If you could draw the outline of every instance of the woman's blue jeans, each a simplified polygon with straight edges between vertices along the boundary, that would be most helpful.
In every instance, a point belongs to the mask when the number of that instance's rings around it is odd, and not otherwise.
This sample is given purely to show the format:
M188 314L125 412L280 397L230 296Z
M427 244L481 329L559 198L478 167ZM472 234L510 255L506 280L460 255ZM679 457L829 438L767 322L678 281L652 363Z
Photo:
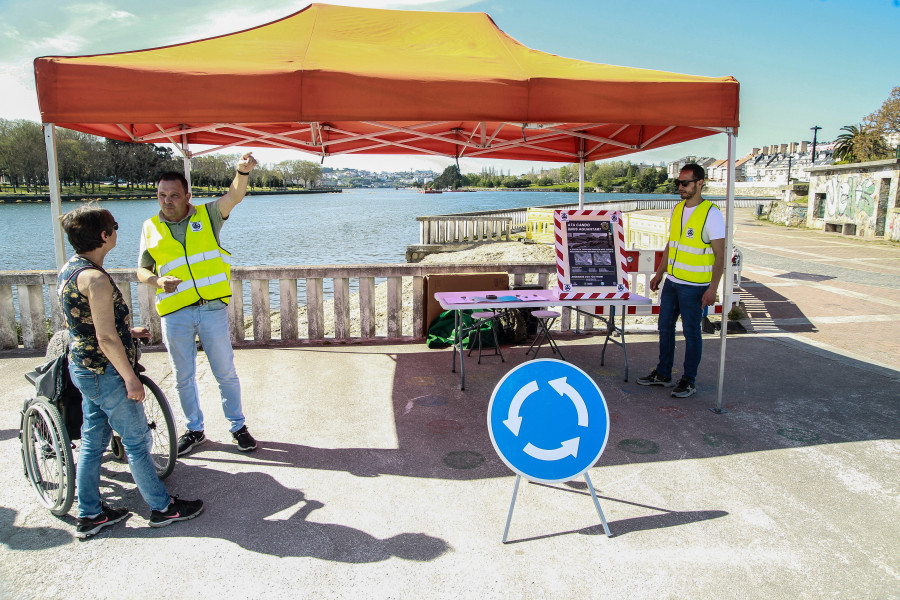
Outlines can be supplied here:
M159 477L149 452L152 444L152 439L142 403L138 403L128 398L124 381L112 365L107 366L104 374L100 375L82 367L69 363L69 372L73 382L82 394L83 420L81 431L81 443L76 476L76 485L78 496L78 516L82 518L94 517L102 513L101 500L99 491L101 458L109 443L113 429L120 436L127 456L132 476L142 496L152 510L165 510L171 499Z
M209 304L185 307L162 317L162 332L176 381L176 389L186 420L186 428L191 431L202 431L204 427L204 416L199 403L199 396L196 378L196 363L197 355L196 336L200 339L212 372L218 384L224 415L230 422L230 432L235 432L243 427L245 419L242 411L241 388L234 364L234 355L230 340L229 323L226 305L220 301Z
M683 378L693 383L695 381L702 354L702 346L701 323L703 310L702 297L708 286L697 286L677 283L671 280L666 280L661 291L658 325L659 335L659 362L656 368L657 373L664 378L671 378L675 352L676 324L680 314L682 321L682 330L686 342L684 362Z

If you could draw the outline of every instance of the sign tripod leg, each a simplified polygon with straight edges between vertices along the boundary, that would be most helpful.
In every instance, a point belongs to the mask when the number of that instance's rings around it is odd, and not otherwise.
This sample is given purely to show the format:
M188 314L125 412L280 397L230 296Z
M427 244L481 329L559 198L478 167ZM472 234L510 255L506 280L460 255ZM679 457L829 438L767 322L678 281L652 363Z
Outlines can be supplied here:
M512 497L502 541L506 543L511 522L514 507L516 499L521 476L517 474L516 478Z
M585 471L584 476L594 502L596 508L599 515L601 519L602 524L607 537L611 537L611 533L609 529L603 513L600 506L596 493L591 481L587 472Z

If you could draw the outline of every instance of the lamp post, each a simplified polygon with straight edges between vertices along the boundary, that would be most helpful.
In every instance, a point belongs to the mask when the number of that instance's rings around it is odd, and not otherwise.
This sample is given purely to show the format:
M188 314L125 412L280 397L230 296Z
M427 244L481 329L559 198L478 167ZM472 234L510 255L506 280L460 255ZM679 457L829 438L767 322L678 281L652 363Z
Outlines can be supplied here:
M823 129L819 126L815 126L811 128L814 133L812 145L811 166L815 166L816 152L816 148L817 134L818 130Z
M787 180L786 184L789 186L791 185L791 175L792 159L792 155L789 155L788 158Z

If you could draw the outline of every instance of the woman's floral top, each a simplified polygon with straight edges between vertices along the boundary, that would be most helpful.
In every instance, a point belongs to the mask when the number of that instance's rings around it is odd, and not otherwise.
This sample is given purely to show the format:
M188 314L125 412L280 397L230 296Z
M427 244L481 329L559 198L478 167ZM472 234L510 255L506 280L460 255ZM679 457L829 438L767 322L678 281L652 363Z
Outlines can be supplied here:
M68 327L70 340L69 351L69 361L99 374L103 374L109 361L100 349L87 297L77 289L77 273L87 269L96 269L102 272L109 278L113 288L114 315L116 329L131 362L135 363L135 350L132 340L128 317L130 310L124 301L120 291L107 272L101 267L81 256L75 255L64 266L58 277L58 293L62 309Z

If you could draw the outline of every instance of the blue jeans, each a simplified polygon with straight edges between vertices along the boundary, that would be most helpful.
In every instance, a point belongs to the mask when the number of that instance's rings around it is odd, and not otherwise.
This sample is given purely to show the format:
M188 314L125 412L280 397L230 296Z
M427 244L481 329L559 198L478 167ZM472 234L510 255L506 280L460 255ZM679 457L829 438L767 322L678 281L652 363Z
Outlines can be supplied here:
M684 362L683 378L694 384L702 354L701 320L703 312L702 297L708 286L697 286L677 283L667 279L661 291L658 325L659 335L659 362L655 371L663 378L671 377L675 351L676 325L679 315L681 316L683 333L686 342Z
M161 318L163 338L168 350L170 361L176 380L176 389L186 420L186 428L191 431L202 431L204 427L204 417L199 405L199 397L196 379L196 363L197 351L195 336L199 336L213 374L218 383L224 415L230 422L230 432L235 432L243 427L245 419L242 411L241 388L234 364L234 355L230 340L227 308L223 303L216 302L209 304L182 308Z
M108 446L113 429L120 435L133 478L142 496L152 510L164 510L169 504L171 499L159 478L149 453L152 441L143 406L127 398L125 383L112 365L107 366L105 374L99 375L87 369L70 363L69 372L73 382L82 394L83 420L81 431L81 443L76 476L76 486L78 494L78 515L82 518L94 517L102 512L99 489L101 456Z

